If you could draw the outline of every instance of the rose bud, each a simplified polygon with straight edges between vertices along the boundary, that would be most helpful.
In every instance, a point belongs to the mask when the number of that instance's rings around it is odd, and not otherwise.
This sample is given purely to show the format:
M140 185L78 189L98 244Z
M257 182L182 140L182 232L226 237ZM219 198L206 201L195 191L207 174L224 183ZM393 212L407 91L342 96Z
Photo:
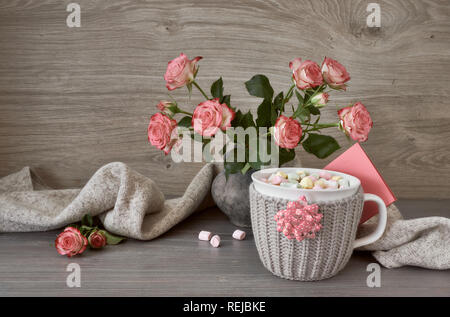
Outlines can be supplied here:
M180 111L179 110L179 109L176 102L169 101L165 100L162 100L158 103L157 107L161 112L162 113L167 115L170 117L171 117Z
M235 114L234 111L225 104L221 104L218 98L213 99L205 101L199 104L194 111L192 119L192 125L195 132L203 136L209 137L215 135L218 130L220 129L225 131L228 127L231 127L231 122L234 118Z
M106 244L106 237L103 230L98 230L97 231L93 231L89 236L88 241L91 248L101 248L105 246Z
M196 57L192 60L189 60L185 54L181 53L180 56L170 61L169 61L166 72L164 78L166 82L166 86L168 90L173 90L184 86L193 82L198 69L198 61L203 57Z
M320 108L326 105L328 101L329 95L330 94L323 92L325 93L320 93L311 98L311 101L314 106L318 108Z
M273 129L273 134L276 144L282 148L292 149L296 147L301 139L302 133L302 129L300 124L297 120L281 115L276 121L275 125Z
M293 73L293 79L297 87L302 90L312 88L319 86L323 83L323 79L322 74L320 68L318 64L310 60L306 60L302 62L301 58L297 58L289 63L289 67L290 67Z
M151 144L161 150L163 150L166 155L170 152L174 144L178 141L177 122L167 116L160 113L156 113L151 117L150 122L148 128L148 139Z
M368 139L368 135L373 125L373 122L371 118L369 113L365 107L361 102L357 102L355 105L343 108L338 111L338 115L340 119L340 124L345 134L349 136L354 140L359 142L363 142Z
M335 89L341 89L346 90L346 86L345 83L351 79L345 67L338 62L330 58L326 57L323 62L321 70L324 78L327 83L331 87Z
M55 241L55 246L59 254L64 255L71 257L75 255L80 254L87 248L88 240L81 233L77 228L72 227L68 227L61 233L60 233Z

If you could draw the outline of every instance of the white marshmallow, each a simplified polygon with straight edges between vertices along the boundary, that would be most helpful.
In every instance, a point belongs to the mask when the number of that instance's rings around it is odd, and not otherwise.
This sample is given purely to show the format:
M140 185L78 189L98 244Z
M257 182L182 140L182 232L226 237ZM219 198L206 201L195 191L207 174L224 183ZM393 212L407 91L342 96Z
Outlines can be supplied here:
M235 230L232 235L232 236L234 239L241 240L245 239L246 235L247 234L243 231L239 230Z
M208 231L200 231L199 236L198 234L198 239L204 241L209 241L211 239L212 233Z
M220 246L220 240L221 242L220 236L216 235L215 235L211 238L210 243L211 245L216 248Z

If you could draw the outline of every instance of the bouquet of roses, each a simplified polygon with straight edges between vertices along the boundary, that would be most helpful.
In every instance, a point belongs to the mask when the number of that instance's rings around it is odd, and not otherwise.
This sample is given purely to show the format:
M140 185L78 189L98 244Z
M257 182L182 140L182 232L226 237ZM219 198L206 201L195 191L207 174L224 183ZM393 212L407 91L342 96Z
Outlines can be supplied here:
M222 131L227 133L231 129L254 129L256 138L263 139L269 152L276 152L278 160L266 161L261 154L261 143L257 146L257 150L251 148L252 137L250 133L247 137L240 138L239 133L231 134L227 144L231 143L236 146L221 149L223 155L226 175L240 171L244 173L251 168L257 170L264 166L275 165L281 166L295 158L295 148L301 144L305 151L319 158L325 158L341 147L333 137L321 133L323 129L337 128L350 138L359 142L366 141L373 123L365 106L360 102L342 108L337 111L338 121L333 123L321 123L321 112L328 102L331 90L345 90L350 77L345 67L333 59L325 57L321 66L310 60L294 59L289 65L292 72L292 83L286 93L282 91L276 95L267 77L263 75L256 75L244 84L250 95L263 99L258 107L256 121L251 112L243 113L231 104L230 95L225 95L221 77L211 85L210 96L202 89L196 80L199 68L198 63L203 57L196 57L190 61L186 55L182 54L169 63L164 77L168 91L186 86L190 97L194 86L206 99L197 105L192 113L181 108L175 100L158 102L159 112L152 116L148 128L148 138L150 143L167 154L172 150L179 151L182 143L182 130L191 132L191 137L202 142L204 146L210 144L213 139L223 135ZM243 150L240 161L235 159L237 149ZM185 115L176 122L175 118L177 114Z

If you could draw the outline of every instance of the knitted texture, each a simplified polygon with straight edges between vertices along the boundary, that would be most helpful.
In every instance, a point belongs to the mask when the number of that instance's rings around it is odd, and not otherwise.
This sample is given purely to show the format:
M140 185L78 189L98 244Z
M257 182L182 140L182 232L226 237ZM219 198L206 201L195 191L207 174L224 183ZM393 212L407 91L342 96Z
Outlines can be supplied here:
M252 184L250 188L250 199L252 228L257 249L261 260L264 266L275 275L287 279L306 281L320 280L334 276L346 265L353 251L353 245L364 202L361 190L352 196L344 199L330 202L313 202L319 206L319 212L323 214L322 223L322 228L316 235L315 239L306 239L300 242L287 239L283 234L277 231L277 224L273 217L279 210L285 209L289 200L267 196L257 192Z

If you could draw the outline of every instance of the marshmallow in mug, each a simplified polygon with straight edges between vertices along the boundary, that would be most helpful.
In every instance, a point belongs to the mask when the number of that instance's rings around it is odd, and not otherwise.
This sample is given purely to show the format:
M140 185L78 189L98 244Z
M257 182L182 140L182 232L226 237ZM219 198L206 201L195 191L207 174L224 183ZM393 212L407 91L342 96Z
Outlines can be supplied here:
M333 175L333 173L324 170L317 173L310 174L303 170L298 170L294 173L286 173L279 171L273 173L267 178L262 179L262 181L278 186L289 188L311 189L318 190L332 190L349 188L350 184L348 180L339 175Z

